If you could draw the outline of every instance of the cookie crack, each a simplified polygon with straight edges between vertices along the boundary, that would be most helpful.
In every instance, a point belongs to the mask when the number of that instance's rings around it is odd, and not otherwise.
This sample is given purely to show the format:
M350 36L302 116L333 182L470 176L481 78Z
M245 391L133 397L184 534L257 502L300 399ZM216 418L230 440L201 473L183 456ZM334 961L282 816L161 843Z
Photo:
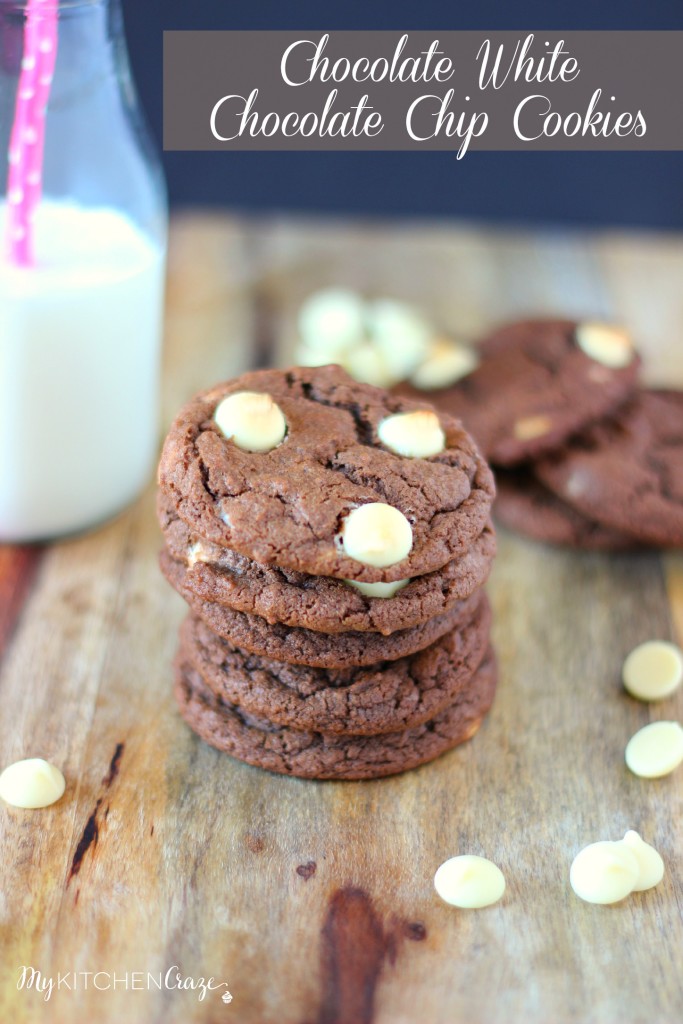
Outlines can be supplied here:
M359 403L332 401L314 393L314 386L309 382L303 382L301 386L303 396L308 400L325 407L347 411L353 420L357 441L362 445L375 447L374 428L368 419L364 407Z
M562 366L557 360L555 356L548 353L544 350L540 348L534 348L526 353L527 358L529 362L547 371L551 378L556 378L562 375ZM566 358L566 352L562 355Z
M195 449L200 474L204 488L215 502L219 501L220 497L213 488L210 481L210 471L203 458L199 452Z

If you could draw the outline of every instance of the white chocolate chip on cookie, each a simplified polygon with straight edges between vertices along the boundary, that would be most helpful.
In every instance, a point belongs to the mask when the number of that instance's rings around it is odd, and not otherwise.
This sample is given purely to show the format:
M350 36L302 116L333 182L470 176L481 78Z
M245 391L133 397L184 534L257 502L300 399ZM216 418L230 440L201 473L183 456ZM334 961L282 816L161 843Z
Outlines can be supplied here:
M412 458L426 458L444 451L446 444L446 438L436 413L429 410L420 410L415 412L399 413L385 418L378 426L378 435L380 440L386 447L400 455Z
M344 552L351 558L364 564L382 568L390 566L403 560L411 552L413 539L411 526L406 517L398 509L385 503L373 502L355 508L346 517L343 523L341 533L341 542Z
M477 354L471 349L464 346L443 341L438 341L433 344L424 360L415 370L410 379L412 385L421 390L433 390L447 387L471 373L477 366L479 362Z
M635 357L635 349L631 337L625 330L610 324L594 321L589 321L578 324L575 332L576 342L585 354L600 363L612 369L624 368L630 364Z
M252 392L237 392L226 397L218 404L213 418L225 438L232 439L237 446L243 450L256 453L265 453L277 447L286 435L286 421L282 411L269 394Z
M386 599L392 597L411 582L410 578L393 582L385 583L383 582L367 583L351 580L345 580L344 582L355 588L365 596L373 598Z
M199 562L207 562L211 561L211 557L204 546L201 541L197 541L189 546L187 550L186 561L188 566L192 567Z
M61 770L41 758L30 758L13 763L0 774L0 798L13 807L32 809L47 807L60 799L65 789L65 780Z
M668 697L678 688L683 678L683 652L675 645L669 642L653 640L641 644L632 650L625 660L622 672L624 686L628 693L641 700L648 701L658 700Z
M517 440L524 441L528 441L544 435L548 433L552 426L552 422L549 416L543 415L536 415L518 419L514 425L514 435Z
M434 877L434 885L439 896L450 905L465 909L477 909L492 905L501 899L505 890L505 878L497 865L483 857L472 855L455 856L441 864Z

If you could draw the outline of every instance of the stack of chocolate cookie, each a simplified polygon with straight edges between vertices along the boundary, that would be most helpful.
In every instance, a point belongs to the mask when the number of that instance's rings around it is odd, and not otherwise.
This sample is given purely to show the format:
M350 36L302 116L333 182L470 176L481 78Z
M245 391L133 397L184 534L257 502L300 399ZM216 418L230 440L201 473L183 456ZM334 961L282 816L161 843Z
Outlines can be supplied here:
M639 385L640 359L628 333L610 324L539 318L510 324L485 338L478 347L479 362L475 369L450 386L422 393L402 384L397 393L429 399L441 410L461 418L495 468L498 493L495 514L502 524L541 541L588 549L617 550L642 545L683 546L683 392L646 390Z
M159 469L159 517L166 544L160 558L164 574L189 605L176 662L176 695L183 717L204 740L242 760L278 772L312 778L361 779L397 773L431 759L473 735L492 702L497 675L489 637L491 612L483 590L496 548L490 515L494 491L491 471L458 421L419 404L355 382L338 367L256 371L200 394L181 410L166 439Z

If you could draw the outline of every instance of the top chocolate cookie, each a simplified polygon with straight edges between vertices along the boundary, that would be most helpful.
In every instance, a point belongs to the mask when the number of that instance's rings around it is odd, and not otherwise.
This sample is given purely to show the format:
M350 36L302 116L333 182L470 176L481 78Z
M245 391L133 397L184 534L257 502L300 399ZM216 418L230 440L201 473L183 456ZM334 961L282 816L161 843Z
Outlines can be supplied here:
M465 553L487 523L494 492L492 473L459 421L442 414L438 418L426 403L413 402L354 381L338 367L254 371L197 395L180 411L163 446L158 482L181 518L201 536L262 563L365 583L392 582L431 572Z
M427 397L439 408L461 418L486 456L496 465L509 466L546 454L587 425L615 410L635 389L640 361L629 336L619 328L596 322L577 322L560 319L534 319L507 324L483 339L479 347L480 362L476 369L450 387L428 392ZM416 397L415 389L402 387L400 393Z

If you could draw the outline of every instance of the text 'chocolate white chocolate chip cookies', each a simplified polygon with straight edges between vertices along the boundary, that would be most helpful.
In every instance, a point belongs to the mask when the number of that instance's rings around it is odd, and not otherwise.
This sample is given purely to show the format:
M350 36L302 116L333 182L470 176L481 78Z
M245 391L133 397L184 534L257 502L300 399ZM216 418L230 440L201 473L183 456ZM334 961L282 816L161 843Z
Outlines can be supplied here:
M482 592L496 548L490 518L494 487L490 469L458 421L429 407L353 381L338 366L255 371L199 394L180 411L165 442L160 463L158 513L166 544L160 560L165 576L191 606L176 661L176 695L181 713L200 737L240 759L273 771L313 778L371 778L402 771L432 759L475 734L493 699L497 671L489 640L490 610ZM321 323L334 332L341 347L355 326L353 304L339 294L306 310L305 331ZM395 329L396 309L378 307L372 311L375 335ZM402 332L406 349L420 334L415 323Z

